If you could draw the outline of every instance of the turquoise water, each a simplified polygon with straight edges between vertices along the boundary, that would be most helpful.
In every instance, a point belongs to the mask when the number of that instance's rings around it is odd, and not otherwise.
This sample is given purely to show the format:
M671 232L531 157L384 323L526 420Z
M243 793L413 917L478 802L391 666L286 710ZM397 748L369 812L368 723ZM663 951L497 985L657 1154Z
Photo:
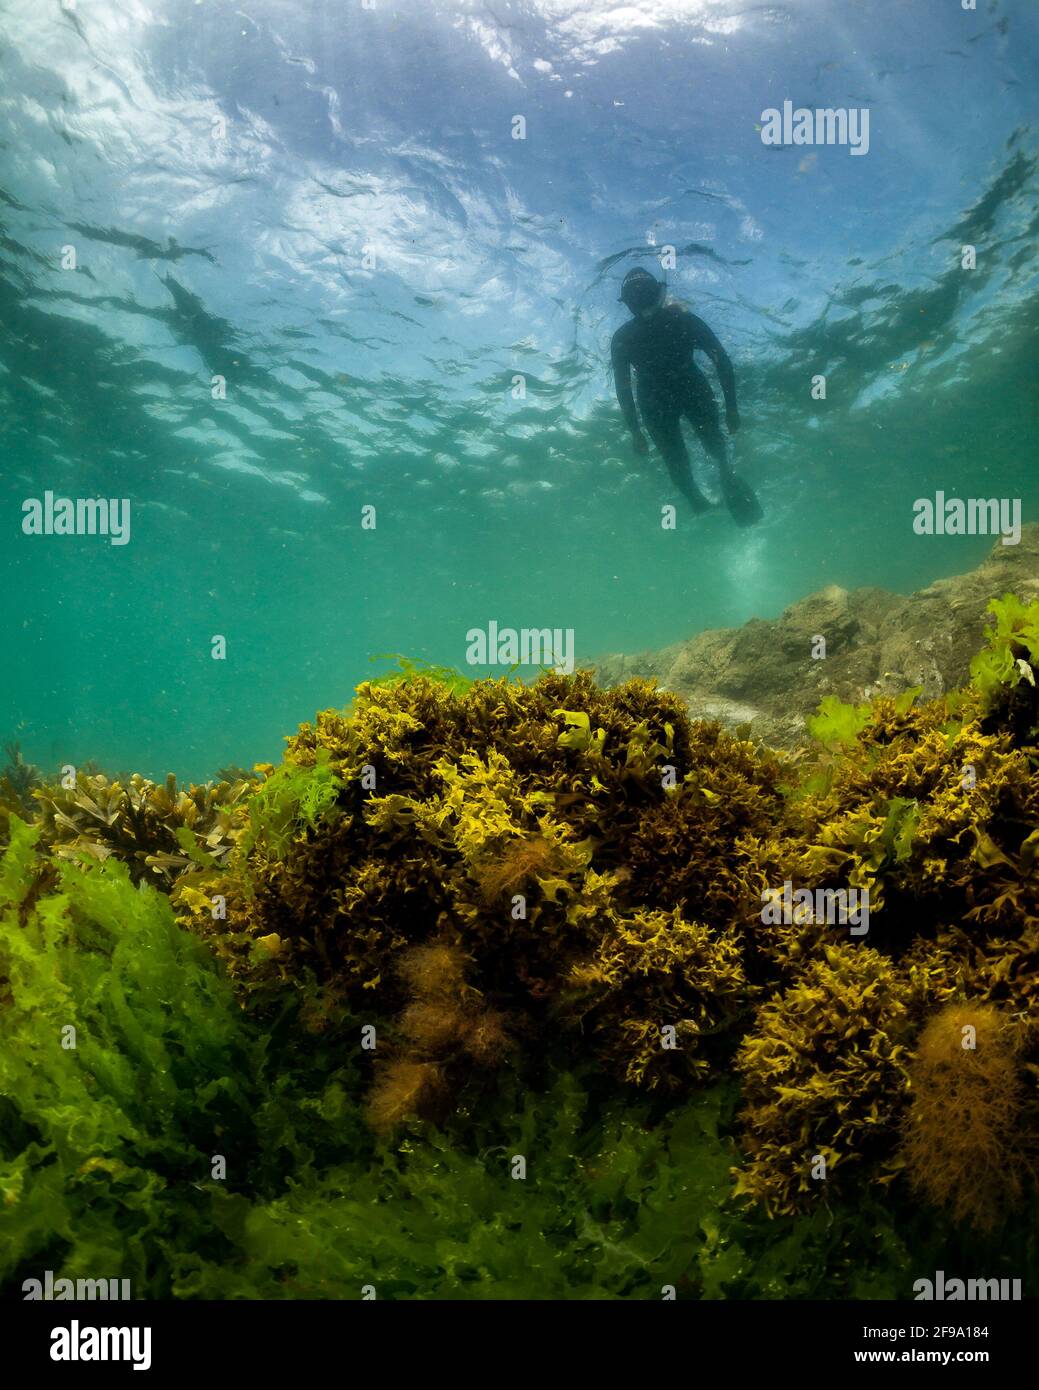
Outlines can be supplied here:
M278 757L281 736L320 707L342 705L385 652L463 667L470 627L572 627L578 663L765 616L827 583L911 589L978 563L992 538L914 535L913 500L935 495L1020 498L1025 522L1036 516L1038 10L1026 0L854 6L833 0L762 6L711 0L585 0L232 3L148 0L130 6L9 0L0 7L0 430L3 444L0 734L49 771L67 762L203 779L222 765ZM608 342L627 314L616 297L625 270L655 263L666 246L677 251L667 285L710 324L734 359L742 421L733 457L764 503L766 520L741 532L722 509L662 530L661 506L674 500L660 458L633 455L612 391ZM870 148L765 146L761 112L783 105L869 109ZM132 537L23 535L23 502L48 492L73 498L129 498ZM712 476L695 444L694 463L708 490ZM811 399L816 374L827 376L827 399ZM976 247L977 268L962 269L962 246ZM213 636L226 637L226 660L212 660Z

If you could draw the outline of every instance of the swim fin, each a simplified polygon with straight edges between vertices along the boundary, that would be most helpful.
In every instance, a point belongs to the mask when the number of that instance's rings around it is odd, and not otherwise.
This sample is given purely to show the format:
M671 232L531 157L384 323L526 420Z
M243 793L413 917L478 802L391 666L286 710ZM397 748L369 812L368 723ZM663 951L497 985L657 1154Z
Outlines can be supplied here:
M733 473L723 479L721 485L724 498L731 515L736 524L743 527L755 524L763 518L764 513L757 496L747 483Z

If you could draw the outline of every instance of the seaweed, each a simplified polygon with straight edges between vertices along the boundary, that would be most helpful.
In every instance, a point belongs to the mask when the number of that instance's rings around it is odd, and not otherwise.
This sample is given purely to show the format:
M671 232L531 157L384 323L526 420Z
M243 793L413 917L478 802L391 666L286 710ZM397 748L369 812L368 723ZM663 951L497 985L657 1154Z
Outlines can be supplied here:
M289 740L286 759L249 803L250 820L224 875L210 884L229 905L226 926L206 924L206 902L193 898L183 920L202 929L248 990L307 969L339 997L389 1023L399 1045L383 1063L372 1114L441 1113L445 1098L460 1092L474 1066L498 1067L509 1051L498 1041L507 1035L535 1055L581 1026L587 1049L619 1077L668 1088L711 1072L696 1039L731 1027L743 1001L742 945L735 923L757 881L739 864L710 902L730 907L722 931L677 913L677 903L643 906L651 839L670 835L670 770L691 768L681 792L694 819L704 806L719 825L710 845L713 865L724 883L735 796L742 828L766 831L767 811L750 808L774 774L771 762L759 776L748 749L710 729L694 730L675 700L642 681L601 692L584 676L545 675L530 687L503 681L477 682L459 696L422 673L390 687L362 684L350 714L327 711ZM483 1000L479 1010L416 992L402 964L419 948L457 950L466 961L466 998ZM483 1040L479 1049L462 1045L459 1029ZM296 813L308 797L320 797L313 815ZM674 1049L660 1042L670 1028L681 1041ZM257 953L255 944L273 940L278 953ZM443 1031L443 1046L430 1047L430 1036ZM429 1022L439 1009L442 1030Z
M161 786L135 774L124 782L79 772L71 786L46 785L33 791L39 806L40 841L60 857L74 859L86 854L102 862L113 855L127 866L134 882L150 881L170 887L186 872L218 865L229 855L238 832L246 825L245 800L253 784L245 782L179 786L171 773Z
M231 784L239 782L257 782L261 780L261 776L255 769L249 770L232 763L219 768L212 780L218 783L225 782Z
M901 1154L912 1187L935 1207L948 1208L957 1222L968 1222L984 1231L994 1230L1012 1207L1020 1204L1027 1185L1035 1176L1036 1145L1025 1112L1028 1097L1025 1073L1021 1065L1023 1035L992 1004L955 1002L947 1003L929 1019L918 1040L909 1070L913 1098L904 1119Z
M452 1115L490 1104L506 1072L537 1070L554 1051L575 1047L618 1086L679 1102L734 1069L743 1084L741 1191L773 1211L792 1213L832 1199L857 1167L885 1186L895 1181L913 1043L930 1014L969 984L974 999L1005 1004L1010 1025L1021 1029L1032 1001L1039 904L1034 872L1039 801L1034 752L990 720L978 691L920 704L918 689L855 708L824 700L815 730L823 745L815 758L784 759L707 723L690 721L675 698L638 679L603 692L585 675L546 674L534 683L475 681L459 692L419 670L390 685L362 684L349 711L326 711L288 740L285 761L250 805L251 826L212 883L228 902L227 922L208 923L203 901L182 920L203 930L245 994L296 987L324 991L327 1005L365 1013L386 1037L366 1103L371 1123L384 1134L415 1118L444 1125ZM868 946L813 914L766 926L761 903L783 881L831 892L844 888L868 894L872 933ZM278 831L269 811L280 785L300 810ZM810 1177L811 1153L825 1158L832 1180L822 1187Z
M379 676L370 679L369 684L378 687L392 687L419 677L436 682L452 694L460 694L469 689L473 682L471 678L452 668L429 662L422 658L409 657L398 653L373 655L372 661L389 660L395 662L395 667Z
M990 600L987 610L995 616L995 625L986 629L987 645L972 660L970 669L972 682L981 697L982 707L992 724L1012 729L1018 743L1035 742L1039 732L1039 690L1036 683L1036 671L1039 666L1039 600L1027 606L1008 592L1003 598Z
M112 859L88 872L73 864L57 862L52 890L36 897L32 890L41 868L35 852L40 830L12 817L11 842L0 866L0 978L4 981L0 1023L0 1091L7 1105L0 1172L4 1203L0 1282L24 1265L60 1247L62 1268L70 1278L115 1267L141 1291L152 1285L174 1223L182 1241L202 1232L211 1154L235 1143L250 1119L248 1104L236 1077L243 1044L231 995L202 944L175 926L168 900L157 891L135 891L126 866Z
M829 946L822 957L807 963L790 989L760 1007L754 1027L742 1044L735 1065L741 1078L747 1161L739 1171L737 1192L762 1203L770 1211L792 1214L816 1201L827 1202L833 1189L847 1193L864 1166L871 1167L870 1179L877 1184L892 1180L881 1164L907 1091L906 1049L911 1033L910 990L889 961L869 947Z
M823 701L813 750L788 758L688 716L679 698L639 679L603 691L587 673L473 681L418 662L358 687L348 708L323 711L287 739L283 760L234 781L189 788L81 774L74 789L28 785L0 866L0 1174L11 1241L0 1283L45 1256L68 1272L110 1263L157 1297L349 1297L370 1281L387 1297L661 1297L910 1296L900 1282L907 1260L954 1249L1034 1267L1026 1217L1039 1205L1031 1133L1039 1116L1039 752L1029 714L1035 614L1009 597L998 602L973 687L921 704L917 690L854 707ZM867 892L870 918L865 940L812 907L780 921L763 910L780 888ZM966 1020L976 1030L977 1050L961 1057L949 1044ZM203 1171L215 1152L233 1154L226 1182ZM54 1042L68 1022L83 1041L68 1058Z
M817 714L807 720L807 727L810 734L826 747L841 747L854 743L870 720L871 706L867 703L856 706L843 703L833 696L827 696L821 701Z
M0 771L0 845L7 842L9 817L13 812L24 819L31 818L34 808L33 794L42 783L42 772L36 765L26 762L22 754L19 741L13 740L3 746L8 761Z

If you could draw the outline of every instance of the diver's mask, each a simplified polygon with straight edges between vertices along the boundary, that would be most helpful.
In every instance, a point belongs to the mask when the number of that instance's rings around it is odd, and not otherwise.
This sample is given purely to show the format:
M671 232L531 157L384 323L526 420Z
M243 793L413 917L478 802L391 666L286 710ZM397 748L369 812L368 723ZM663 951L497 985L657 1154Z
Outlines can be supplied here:
M645 316L656 310L663 300L665 286L649 272L641 268L636 268L628 273L623 280L620 293L620 299L635 316Z

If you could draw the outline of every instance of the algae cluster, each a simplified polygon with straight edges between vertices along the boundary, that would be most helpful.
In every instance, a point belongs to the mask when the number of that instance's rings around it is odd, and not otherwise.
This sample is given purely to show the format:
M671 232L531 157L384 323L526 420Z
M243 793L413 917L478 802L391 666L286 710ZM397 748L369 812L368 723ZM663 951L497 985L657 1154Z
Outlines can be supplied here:
M586 674L476 682L417 667L360 686L348 711L326 711L289 738L283 763L233 781L188 788L87 775L70 790L35 784L4 797L8 844L0 874L0 1286L49 1268L69 1276L130 1276L141 1295L228 1297L437 1297L720 1297L909 1297L914 1276L953 1261L987 1273L1039 1271L1035 1135L1039 1113L1039 753L1033 692L1039 653L1039 606L995 601L995 622L970 689L921 705L912 692L853 708L826 701L814 723L815 751L783 756L687 717L680 700L639 679L604 691ZM805 905L777 922L762 907L784 885L793 896L869 892L868 933Z

